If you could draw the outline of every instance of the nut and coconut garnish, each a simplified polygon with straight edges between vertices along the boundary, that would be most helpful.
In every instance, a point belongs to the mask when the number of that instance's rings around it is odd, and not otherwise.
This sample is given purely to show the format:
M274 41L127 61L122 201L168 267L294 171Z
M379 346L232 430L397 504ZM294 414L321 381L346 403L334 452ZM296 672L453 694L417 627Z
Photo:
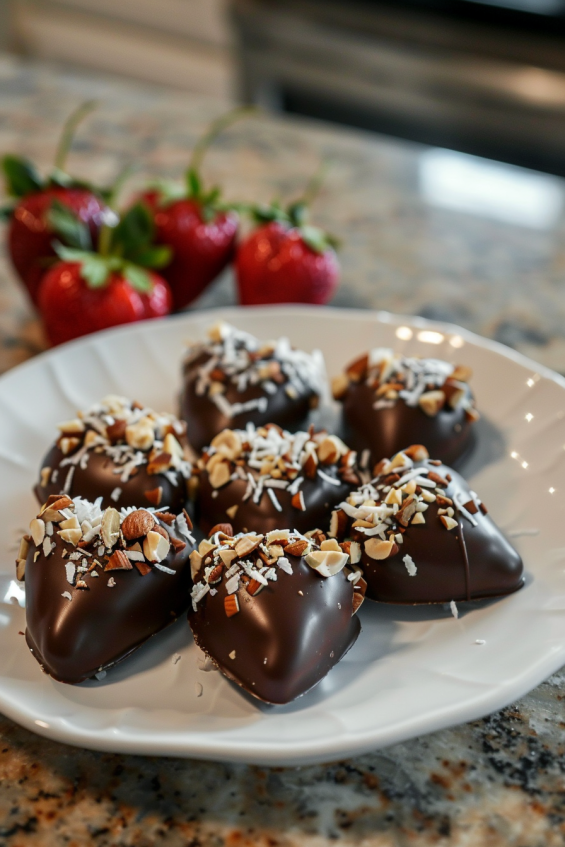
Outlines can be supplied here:
M124 397L109 395L86 411L79 411L76 418L60 423L58 427L60 434L56 443L64 457L58 464L66 479L59 479L63 491L70 494L74 469L78 466L85 470L92 453L102 453L109 457L115 465L116 487L112 493L112 499L118 503L122 492L122 485L138 472L139 466L145 466L148 474L164 474L172 485L178 485L181 479L189 480L192 467L183 445L185 438L186 425L170 413L158 413ZM41 473L41 484L45 486L49 481L56 482L52 475L59 471L42 468Z
M178 553L188 545L194 546L195 541L191 533L192 524L186 511L176 516L166 511L159 512L153 509L137 509L132 507L119 511L112 507L101 509L102 497L92 503L80 497L70 498L65 494L50 496L36 517L30 522L29 533L23 537L16 563L17 579L25 579L25 567L30 547L36 547L35 559L42 553L47 560L56 548L55 538L63 542L62 556L65 560L66 579L70 586L83 591L89 589L89 580L109 571L108 587L117 585L113 575L116 571L136 569L142 577L155 568L167 574L175 574L174 570L163 563L171 552ZM62 596L72 600L73 595L67 591Z
M261 342L255 337L224 322L219 322L209 329L207 342L189 346L184 363L185 372L200 359L206 360L198 367L195 389L197 396L206 395L227 418L255 410L263 413L267 411L269 398L283 388L288 397L293 400L306 395L313 395L313 406L317 401L326 378L321 352L316 350L310 354L292 347L288 339L283 337L275 341ZM227 386L232 386L241 393L253 386L258 386L262 390L263 396L232 404L225 396Z
M209 538L201 542L198 548L191 553L190 558L194 585L191 596L193 611L198 611L198 604L208 595L215 596L221 583L225 586L224 610L228 619L240 613L245 614L237 596L239 590L244 589L248 595L257 596L264 588L293 573L293 564L289 556L303 558L306 564L324 578L330 578L344 570L353 587L352 614L356 612L363 601L367 585L360 570L351 559L349 542L341 544L335 539L329 538L319 530L313 530L303 534L288 529L274 530L263 535L252 533L240 533L234 536L232 528L229 524L222 524L213 528Z
M395 353L389 348L375 348L357 359L348 366L345 372L332 380L332 391L335 399L342 400L351 385L364 383L372 387L375 392L373 407L377 409L392 407L400 398L407 406L418 407L429 417L434 417L443 410L462 408L470 421L476 421L479 417L468 383L472 375L471 369L461 365L456 366L440 359L411 357Z
M246 430L224 430L213 439L210 446L204 450L198 464L197 472L206 471L212 489L217 489L239 478L247 483L241 502L251 499L255 503L260 503L262 496L269 497L277 511L283 511L277 496L277 491L285 490L291 495L293 508L303 511L307 508L301 487L305 479L324 481L330 485L338 486L343 482L358 486L362 480L357 468L357 453L348 448L340 438L329 434L324 430L316 432L312 426L308 432L289 433L273 423L257 428L248 423ZM233 508L240 504L234 503Z
M477 526L476 513L486 514L487 510L474 491L470 491L470 499L465 500L459 492L452 490L450 473L443 476L436 470L442 463L431 459L424 445L412 445L389 459L383 459L373 468L373 479L356 490L332 512L329 535L344 544L344 538L351 538L350 554L353 562L359 561L362 549L369 559L386 560L402 551L403 537L408 527L418 527L433 520L447 532L455 530L463 519L473 526ZM402 559L410 576L416 575L417 565L408 555ZM435 504L432 518L427 514L431 504ZM359 548L354 560L352 548L354 544Z

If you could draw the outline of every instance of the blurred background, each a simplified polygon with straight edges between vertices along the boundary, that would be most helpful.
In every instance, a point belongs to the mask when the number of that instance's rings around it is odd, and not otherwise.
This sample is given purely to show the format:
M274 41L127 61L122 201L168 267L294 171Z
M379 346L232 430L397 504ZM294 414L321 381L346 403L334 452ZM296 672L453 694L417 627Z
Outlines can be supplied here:
M4 0L0 5L0 48L21 54L214 96L224 100L255 102L268 109L310 116L565 176L565 0L296 0Z

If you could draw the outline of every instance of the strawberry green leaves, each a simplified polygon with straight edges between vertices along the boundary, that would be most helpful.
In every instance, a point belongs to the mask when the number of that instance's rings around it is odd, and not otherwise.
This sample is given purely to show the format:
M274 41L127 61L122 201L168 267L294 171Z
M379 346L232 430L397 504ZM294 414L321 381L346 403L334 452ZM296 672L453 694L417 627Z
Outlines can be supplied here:
M65 261L81 264L81 275L90 288L100 288L107 285L113 272L122 274L134 289L141 293L151 292L153 285L150 274L147 269L164 267L171 260L171 251L169 247L153 245L154 225L150 212L139 202L119 218L117 217L102 228L98 251L94 252L91 245L86 244L86 227L67 210L56 208L55 203L50 212L50 221L53 227L67 242L69 246L59 243L54 244L58 256Z
M2 159L2 169L5 179L7 193L12 197L18 199L32 193L42 190L43 186L43 181L32 163L28 160L11 154L6 154Z

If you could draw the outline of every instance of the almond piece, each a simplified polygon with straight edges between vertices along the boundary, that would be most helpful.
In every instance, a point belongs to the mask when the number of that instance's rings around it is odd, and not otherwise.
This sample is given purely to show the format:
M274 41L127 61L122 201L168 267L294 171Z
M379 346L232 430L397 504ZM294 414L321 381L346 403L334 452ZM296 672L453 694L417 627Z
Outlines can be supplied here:
M48 485L52 470L51 468L46 466L40 470L40 486L45 487Z
M403 507L396 513L396 518L402 526L407 527L416 511L417 507L417 502L412 495L409 495L404 502Z
M422 394L419 399L419 405L423 412L430 417L436 416L443 407L446 399L442 390L432 390Z
M81 528L76 515L72 515L72 517L64 520L59 523L59 528L62 530L75 529L79 529Z
M16 560L16 577L18 581L23 581L25 578L25 570L27 561L24 557Z
M250 534L248 534L239 539L235 544L234 549L237 557L240 558L246 556L258 547L263 540L263 536L257 536Z
M333 538L340 538L345 534L348 522L348 515L341 509L332 510L329 531L329 536Z
M362 550L359 542L351 542L349 552L350 560L351 564L357 564L361 559Z
M160 562L164 560L168 554L170 549L170 543L168 538L155 531L151 530L144 539L143 544L143 552L146 558L150 562Z
M119 419L106 427L106 435L111 444L116 444L121 441L125 440L127 424L125 420Z
M367 583L362 576L360 577L355 584L353 589L352 606L352 615L356 613L364 601L367 587Z
M132 564L123 550L116 550L109 558L104 568L104 571L119 570L132 570Z
M202 566L202 562L203 558L197 550L193 550L190 555L189 558L191 566L191 576L194 581Z
M125 437L128 444L135 449L146 451L150 450L153 445L155 438L155 432L152 420L147 416L135 424L132 424L126 427Z
M388 505L392 505L396 504L398 505L402 505L402 494L399 489L391 488L386 497L384 502Z
M217 489L223 486L229 482L231 477L231 472L230 467L227 461L222 461L214 465L208 476L211 487Z
M428 479L432 480L436 485L448 488L448 481L440 475L434 471L429 471L428 475Z
M141 576L147 575L152 569L146 562L142 561L135 561L133 564L137 569Z
M160 505L162 497L163 489L161 486L157 487L157 488L145 491L144 494L145 499L152 505L156 507Z
M81 442L80 438L72 437L68 437L64 436L58 439L57 445L65 457L66 456L73 452L80 446Z
M76 546L82 537L82 532L80 528L78 529L72 529L62 530L57 533L61 538L62 540L75 546Z
M404 453L410 457L414 462L418 462L423 461L429 458L429 453L427 449L424 445L418 444L413 444L404 450Z
M168 453L172 458L173 464L176 466L184 457L184 452L181 445L173 433L169 432L164 438L163 447L164 452Z
M126 516L121 527L124 538L129 541L145 536L155 525L155 518L147 510L141 509L133 512Z
M321 575L327 578L339 573L347 563L349 558L348 555L340 550L332 550L326 551L321 550L314 551L305 556L304 561Z
M25 535L21 537L18 555L18 559L26 559L29 551L30 541L31 540L29 535Z
M440 516L440 520L448 531L458 526L458 522L452 518L448 516L443 515Z
M160 520L171 527L175 520L175 515L169 512L155 512L154 517Z
M226 567L226 569L230 567L233 561L237 556L235 550L219 550L218 554L220 558Z
M172 467L172 457L170 453L164 451L159 453L148 462L146 470L149 475L153 475L163 473Z
M213 438L210 446L214 448L217 452L232 461L240 457L242 453L242 442L240 437L237 433L230 429L225 429Z
M350 363L346 369L346 373L350 380L354 382L360 382L363 378L367 376L369 360L369 354L365 354Z
M234 534L233 528L231 524L227 523L218 523L212 528L208 534L209 537L212 537L216 532L220 532L229 538L233 538Z
M307 541L303 539L298 539L292 543L287 545L284 551L285 555L291 555L301 557L304 553L309 547L309 545Z
M306 507L304 499L303 492L299 491L294 495L292 496L291 503L292 507L302 511L306 511Z
M335 538L329 538L321 542L320 547L321 551L333 550L338 552L342 552L340 546Z
M457 380L463 382L469 382L472 377L473 373L471 368L467 366L457 365L454 370L450 376L451 379Z
M228 618L233 616L239 612L239 603L236 593L224 596L224 607L226 615Z
M364 543L364 548L367 555L376 560L383 560L387 558L391 555L393 547L393 541L386 541L376 538L368 538Z
M232 519L234 519L240 505L236 504L226 509L226 514Z
M101 523L101 530L100 532L103 543L108 549L114 546L119 539L120 533L120 514L116 509L109 507L104 512Z
M447 378L444 383L441 389L445 395L447 403L450 408L455 409L466 399L468 392L466 384L452 378Z
M317 473L318 459L316 453L309 453L302 467L302 470L306 477L311 479L315 479Z
M349 377L344 373L332 378L331 383L332 396L336 401L342 400L347 392L349 385Z
M39 547L42 543L45 536L45 523L41 518L36 518L31 521L29 527L31 536L36 547Z
M57 427L62 434L69 435L80 434L84 432L85 426L83 422L78 418L77 418L58 424Z
M220 582L224 571L224 564L220 564L215 566L213 570L209 573L207 580L208 584L212 585L216 584Z
M335 464L346 451L343 449L345 446L342 441L333 435L329 435L318 446L317 452L320 463L325 464Z
M176 553L180 552L186 548L186 543L177 538L171 537L170 540L171 543L175 552Z

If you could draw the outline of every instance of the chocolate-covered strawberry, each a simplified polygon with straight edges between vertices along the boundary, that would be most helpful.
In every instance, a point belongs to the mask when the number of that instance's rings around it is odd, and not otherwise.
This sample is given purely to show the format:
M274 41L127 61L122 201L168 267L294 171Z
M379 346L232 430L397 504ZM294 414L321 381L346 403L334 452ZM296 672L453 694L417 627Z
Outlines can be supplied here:
M465 366L456 366L441 359L410 357L394 353L390 348L376 348L352 362L343 374L332 380L333 397L342 403L343 438L358 451L370 449L374 463L384 456L392 456L409 443L422 443L434 457L451 464L460 459L473 447L473 424L479 417L472 392L468 384L472 374L471 369Z
M194 148L183 187L162 185L149 189L142 195L142 199L152 211L156 228L157 242L171 248L171 261L162 271L171 288L174 311L183 308L199 296L203 291L221 272L233 258L238 227L238 215L233 207L222 202L220 189L216 186L205 189L201 175L202 163L206 150L219 133L250 110L245 108L234 110L215 121Z
M336 244L335 239L320 229L308 224L308 211L306 202L301 200L292 204L285 210L277 204L254 209L254 216L257 226L238 246L235 265L239 297L239 302L243 305L292 302L299 303L325 304L332 298L338 283L339 265L335 250Z
M375 469L375 478L351 494L332 514L330 535L337 538L349 552L352 561L360 566L367 584L367 597L381 602L415 604L473 600L500 597L514 592L523 586L523 565L520 557L491 518L481 500L458 473L436 460L431 460L423 445L413 445L389 459L383 459Z
M8 252L15 270L27 289L32 301L37 304L39 285L49 262L56 257L52 242L55 237L64 238L64 233L58 228L56 216L52 216L52 211L63 208L73 213L88 229L90 239L95 242L106 213L106 191L71 177L65 170L67 157L77 125L92 109L95 104L89 101L73 113L65 124L56 154L54 170L45 178L41 177L31 162L21 157L11 154L5 155L1 161L8 195L16 201L9 211L10 217L7 234Z
M54 345L97 331L114 326L167 315L171 309L171 294L167 282L152 269L165 265L171 255L168 248L153 244L154 229L149 212L142 204L137 204L119 219L115 216L115 227L105 223L101 228L97 250L57 245L56 250L60 260L47 271L41 282L38 298L39 307L49 342ZM81 237L85 242L89 235L83 228ZM80 230L80 223L75 221L76 230Z
M102 510L100 504L53 494L30 524L29 533L22 540L17 566L17 577L26 581L26 640L31 651L45 672L61 682L77 683L99 674L124 659L151 637L185 612L190 598L191 581L189 555L195 546L186 515L135 509L118 511L112 507Z
M183 366L183 382L180 401L182 418L186 421L188 441L197 452L204 449L218 433L227 428L243 428L249 423L259 426L275 421L290 432L307 426L311 410L316 407L325 389L326 380L323 359L318 350L310 354L292 347L287 338L282 337L275 341L264 342L224 322L220 322L208 330L209 341L189 347Z
M286 525L303 533L313 526L324 527L328 524L330 510L361 482L356 470L356 455L339 438L324 431L315 432L313 427L307 432L288 433L273 423L257 429L249 424L246 430L225 430L215 437L200 459L198 471L198 495L195 499L200 529L207 535L215 524L229 520L236 533L253 527L257 532L267 532Z
M272 704L287 704L319 683L354 644L361 630L356 612L363 600L364 581L358 568L350 567L349 557L334 539L328 539L319 531L308 532L305 536L285 529L263 534L250 533L234 535L230 525L222 525L191 554L194 583L189 621L196 643L228 678L259 699Z
M169 413L159 413L139 403L117 395L110 395L87 410L78 412L76 418L58 424L59 436L43 460L38 483L33 490L41 504L51 495L62 492L72 497L79 496L92 501L100 499L103 506L130 507L167 507L175 512L181 512L187 499L187 486L191 472L191 465L187 455L184 423Z

